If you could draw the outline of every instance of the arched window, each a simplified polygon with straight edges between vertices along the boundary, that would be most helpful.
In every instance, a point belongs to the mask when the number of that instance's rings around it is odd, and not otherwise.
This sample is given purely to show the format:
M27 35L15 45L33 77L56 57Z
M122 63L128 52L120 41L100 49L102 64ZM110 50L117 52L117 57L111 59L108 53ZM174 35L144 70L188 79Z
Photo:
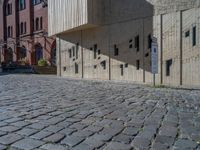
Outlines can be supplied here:
M40 29L43 29L43 19L44 18L40 17Z
M5 6L6 15L11 15L12 13L12 4L11 3L7 3Z
M24 34L26 34L26 22L24 22Z
M10 30L10 37L13 37L13 27L11 25Z
M21 22L20 29L20 33L23 34L24 33L23 29L24 27L23 22Z
M35 23L36 21L35 26L36 26L35 29L37 32L39 29L39 18L36 18L36 19Z
M8 26L8 32L7 30L8 34L7 32L7 37L10 37L10 26Z
M22 10L26 8L26 5L25 0L19 0L19 10Z

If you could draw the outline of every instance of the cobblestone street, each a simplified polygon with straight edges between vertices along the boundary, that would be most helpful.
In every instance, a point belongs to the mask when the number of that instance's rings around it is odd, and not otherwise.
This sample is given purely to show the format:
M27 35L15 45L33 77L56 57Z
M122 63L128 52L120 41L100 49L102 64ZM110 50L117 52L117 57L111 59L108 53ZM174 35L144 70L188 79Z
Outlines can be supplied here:
M168 149L177 150L195 150L199 149L198 144L200 140L200 91L196 90L193 91L189 90L155 89L150 87L118 82L102 81L91 81L60 78L53 76L25 75L2 75L0 78L0 150L6 149L17 150L29 150L33 149L42 150L66 150L70 149L77 150L91 150L95 149L106 150L144 150L148 149L157 150L164 150Z

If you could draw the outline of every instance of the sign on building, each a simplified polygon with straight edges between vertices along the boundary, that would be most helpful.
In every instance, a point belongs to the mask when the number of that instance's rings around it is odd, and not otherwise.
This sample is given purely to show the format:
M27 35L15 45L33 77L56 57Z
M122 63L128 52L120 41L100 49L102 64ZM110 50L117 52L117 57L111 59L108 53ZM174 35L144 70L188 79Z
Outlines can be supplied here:
M152 41L151 50L151 70L153 74L157 74L158 72L158 46L157 39L153 37Z

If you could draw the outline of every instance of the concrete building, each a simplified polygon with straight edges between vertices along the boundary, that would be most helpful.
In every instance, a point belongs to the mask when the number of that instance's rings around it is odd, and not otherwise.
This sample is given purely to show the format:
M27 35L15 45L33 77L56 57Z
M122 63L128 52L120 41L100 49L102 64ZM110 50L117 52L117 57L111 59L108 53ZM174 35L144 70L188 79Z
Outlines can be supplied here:
M56 41L54 37L48 37L48 11L47 2L40 0L1 0L0 3L0 60L5 64L12 62L17 62L24 61L32 65L37 65L39 59L43 59L47 60L51 65L55 65L56 55Z
M58 75L63 76L94 79L117 80L135 81L137 82L152 83L151 62L151 47L152 37L156 37L158 41L159 53L159 72L156 76L156 80L157 84L174 85L200 85L200 61L199 56L200 52L198 35L200 35L199 29L200 17L199 1L197 0L110 0L49 0L49 11L48 16L49 20L49 36L57 35L57 53Z

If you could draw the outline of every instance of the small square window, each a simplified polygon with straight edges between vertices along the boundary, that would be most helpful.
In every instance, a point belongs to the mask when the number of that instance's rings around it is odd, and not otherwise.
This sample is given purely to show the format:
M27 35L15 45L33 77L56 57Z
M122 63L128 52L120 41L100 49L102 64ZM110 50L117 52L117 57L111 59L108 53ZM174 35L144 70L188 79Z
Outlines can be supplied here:
M101 54L101 50L98 50L98 55L100 55Z
M100 63L104 70L106 69L106 61L103 61Z
M186 31L185 33L185 37L189 37L190 35L190 31Z
M128 63L126 63L125 66L125 68L128 68Z

